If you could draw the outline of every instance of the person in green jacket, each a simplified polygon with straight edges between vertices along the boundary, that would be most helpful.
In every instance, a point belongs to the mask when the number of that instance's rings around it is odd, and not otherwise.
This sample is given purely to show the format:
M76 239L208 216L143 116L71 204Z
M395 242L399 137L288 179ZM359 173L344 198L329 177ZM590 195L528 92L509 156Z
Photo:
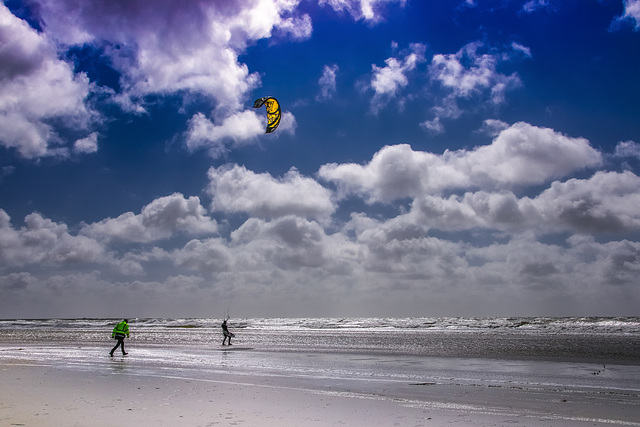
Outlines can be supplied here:
M129 353L125 352L124 341L125 335L128 339L129 335L129 331L128 320L124 319L123 321L117 324L112 333L112 337L118 341L114 348L110 352L110 356L112 357L115 350L120 346L122 351L123 356Z

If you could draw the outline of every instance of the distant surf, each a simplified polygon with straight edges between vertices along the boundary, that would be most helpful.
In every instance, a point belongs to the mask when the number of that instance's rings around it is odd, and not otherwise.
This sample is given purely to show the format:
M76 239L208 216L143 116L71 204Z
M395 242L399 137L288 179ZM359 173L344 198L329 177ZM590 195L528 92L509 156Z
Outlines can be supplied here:
M258 351L336 353L446 357L467 357L520 360L525 359L586 361L601 364L613 363L636 364L640 359L640 317L509 317L491 318L413 317L409 318L242 318L228 320L229 330L236 334L233 348L249 347ZM110 344L111 330L119 319L0 319L0 343L20 345L56 343L71 341L99 345ZM222 348L221 318L130 318L131 337L127 343L133 346L137 343L161 346L170 345L186 348Z

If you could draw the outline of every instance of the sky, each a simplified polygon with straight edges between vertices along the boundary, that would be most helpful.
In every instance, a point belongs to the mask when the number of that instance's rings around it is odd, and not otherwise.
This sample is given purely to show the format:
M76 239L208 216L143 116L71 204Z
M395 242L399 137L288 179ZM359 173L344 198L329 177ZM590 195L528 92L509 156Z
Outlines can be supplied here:
M171 317L628 316L640 314L640 0L179 0L90 0L5 0L0 11L0 318ZM282 122L276 131L266 135L266 109L252 109L254 99L274 95L282 106Z

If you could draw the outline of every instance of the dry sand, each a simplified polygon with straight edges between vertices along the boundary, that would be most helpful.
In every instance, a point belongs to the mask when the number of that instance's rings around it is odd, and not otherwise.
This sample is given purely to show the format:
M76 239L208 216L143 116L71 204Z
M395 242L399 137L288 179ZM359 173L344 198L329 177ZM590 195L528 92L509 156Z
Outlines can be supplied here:
M351 384L338 379L305 379L277 376L217 374L195 377L191 371L128 370L126 358L114 358L111 371L96 370L53 363L49 365L21 360L0 360L0 426L240 426L533 426L576 426L623 425L640 426L640 402L636 394L601 395L590 392L583 396L579 390L520 389L468 386L461 384L411 384L355 382Z

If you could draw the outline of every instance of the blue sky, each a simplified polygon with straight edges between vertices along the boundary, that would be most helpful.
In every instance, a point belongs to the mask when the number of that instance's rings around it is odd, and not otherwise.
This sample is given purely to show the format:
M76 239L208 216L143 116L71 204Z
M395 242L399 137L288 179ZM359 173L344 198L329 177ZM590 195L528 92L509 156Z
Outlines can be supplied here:
M11 0L0 6L0 284L2 317L172 317L345 316L407 316L640 315L640 1L466 0L435 2L392 0L95 1ZM281 126L267 135L265 111L251 108L256 97L277 96L283 111Z

